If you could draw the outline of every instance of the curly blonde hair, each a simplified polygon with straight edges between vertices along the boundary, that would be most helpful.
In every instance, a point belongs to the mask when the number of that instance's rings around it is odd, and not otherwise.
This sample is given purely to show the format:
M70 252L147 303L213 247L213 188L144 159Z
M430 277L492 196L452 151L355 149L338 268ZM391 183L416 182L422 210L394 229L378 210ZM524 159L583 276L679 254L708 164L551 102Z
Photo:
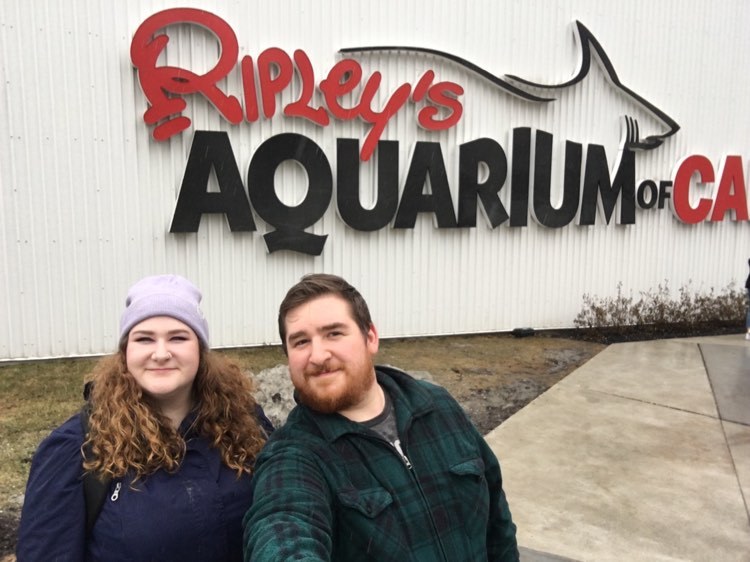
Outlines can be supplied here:
M127 368L124 344L117 353L104 358L97 364L90 378L93 383L89 429L82 451L88 447L89 454L84 454L84 469L111 478L123 477L129 471L137 480L160 469L172 472L177 470L186 451L185 441L143 392ZM244 473L251 474L256 457L265 442L266 436L256 416L256 403L252 395L252 383L236 363L201 346L199 367L192 388L196 417L191 428L209 441L211 446L219 450L224 465L237 471L238 478Z

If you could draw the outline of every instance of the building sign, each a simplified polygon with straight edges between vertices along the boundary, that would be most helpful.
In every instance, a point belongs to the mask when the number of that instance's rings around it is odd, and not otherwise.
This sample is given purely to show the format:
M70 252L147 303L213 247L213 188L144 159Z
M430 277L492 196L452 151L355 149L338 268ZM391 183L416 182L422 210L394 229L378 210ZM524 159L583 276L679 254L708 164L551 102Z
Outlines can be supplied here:
M689 223L749 220L743 158L728 154L717 170L705 155L689 155L678 162L673 180L644 180L636 185L635 155L639 151L656 149L680 127L671 117L622 83L600 43L582 23L576 21L575 30L581 53L580 69L571 80L550 87L514 77L499 77L453 54L422 48L385 46L342 49L341 58L322 76L316 76L309 56L302 50L265 49L255 59L247 54L239 60L239 41L228 23L210 12L188 8L174 8L157 13L142 22L131 42L131 58L148 105L143 117L156 141L165 141L191 129L191 120L182 114L191 95L208 98L222 118L236 126L248 126L281 113L288 119L304 119L324 128L357 118L369 127L363 139L337 138L335 189L338 214L349 227L361 231L414 228L419 213L433 214L438 228L475 228L480 205L491 229L507 222L511 228L527 226L529 214L541 225L550 228L566 227L577 218L578 225L594 225L602 214L605 223L636 224L636 209L670 208L680 221ZM603 145L565 141L562 203L556 206L551 199L553 134L528 127L513 128L510 147L505 148L492 138L478 138L458 146L458 187L452 191L440 142L416 141L403 186L399 191L399 140L382 140L384 130L398 118L407 104L415 104L416 126L435 132L454 128L462 121L464 88L458 83L442 80L432 68L415 80L397 85L381 108L373 106L384 79L378 70L367 76L355 57L362 52L389 52L398 57L425 54L448 60L491 82L494 86L534 103L545 104L555 99L543 94L572 86L585 78L594 62L599 62L611 84L660 124L661 129L642 138L637 120L623 116L623 132L616 162L610 165ZM324 216L334 195L334 172L325 151L309 137L294 133L280 133L265 140L252 155L244 183L227 132L195 130L169 232L197 232L203 213L224 213L232 232L256 231L252 210L275 230L263 236L269 251L289 250L317 256L322 252L327 236L305 231ZM216 39L221 52L215 65L204 74L156 63L170 40L164 28L178 24L204 26ZM309 180L306 198L296 206L286 205L278 196L274 182L277 167L290 159L302 165ZM373 208L364 208L360 202L359 169L368 162L377 150L377 196ZM240 70L241 92L224 92L219 85L230 73ZM292 87L296 77L300 97L280 108L276 96ZM694 197L695 192L719 181L714 199ZM212 170L218 179L219 193L208 190ZM500 200L501 189L510 190L508 209ZM358 93L356 103L343 102Z

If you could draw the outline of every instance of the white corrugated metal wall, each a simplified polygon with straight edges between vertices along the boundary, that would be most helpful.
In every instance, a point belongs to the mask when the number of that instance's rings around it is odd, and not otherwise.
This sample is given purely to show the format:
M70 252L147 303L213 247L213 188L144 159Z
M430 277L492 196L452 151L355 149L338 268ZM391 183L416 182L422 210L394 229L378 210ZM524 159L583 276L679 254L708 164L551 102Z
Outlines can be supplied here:
M599 214L596 226L539 227L530 217L528 228L490 227L480 214L476 228L445 230L434 227L432 216L420 216L414 230L353 231L336 214L335 196L323 219L308 231L329 236L321 257L283 251L268 255L262 235L273 229L255 215L257 233L231 233L223 216L204 216L198 234L168 233L194 130L227 131L243 178L256 147L272 135L293 131L309 137L323 149L336 176L336 138L364 138L367 128L360 122L336 122L325 128L280 116L232 126L205 99L191 95L185 113L193 122L192 129L161 144L154 141L142 119L147 104L128 54L133 33L148 16L167 8L193 5L225 18L238 37L241 57L275 46L289 53L300 47L310 56L319 82L336 61L339 48L372 45L413 45L450 52L498 75L513 74L541 83L559 83L571 77L579 60L572 22L581 20L603 45L622 82L674 118L682 128L660 148L636 155L636 179L669 180L680 157L702 153L716 165L728 153L750 158L750 80L744 60L750 49L750 4L741 0L714 3L692 0L606 4L598 0L430 2L425 0L278 2L163 1L117 2L86 0L47 2L3 1L0 5L0 298L0 359L98 354L115 349L117 322L128 285L143 275L173 271L188 276L203 289L213 346L235 346L276 342L276 309L286 289L307 271L340 273L358 286L368 300L382 337L571 326L584 294L613 295L619 282L634 295L666 281L675 289L689 282L697 290L743 282L750 253L750 225L744 221L684 226L668 211L638 211L635 226L606 225ZM511 160L511 128L525 126L555 133L553 193L560 198L564 140L605 145L610 163L616 159L623 99L610 88L599 66L545 110L511 96L456 65L428 56L359 56L366 76L379 69L384 76L380 102L402 82L413 82L427 69L464 86L464 114L458 126L438 134L418 128L413 107L407 105L387 127L382 139L398 140L402 186L416 140L441 142L454 202L458 199L458 145L485 136L499 141ZM170 32L167 62L197 71L214 65L217 43L206 33L185 25ZM306 174L285 163L277 173L277 192L288 205L301 201L306 191ZM362 165L363 200L373 199L375 160ZM239 69L221 85L241 98ZM509 208L509 179L500 196ZM297 92L283 92L282 101L292 101Z

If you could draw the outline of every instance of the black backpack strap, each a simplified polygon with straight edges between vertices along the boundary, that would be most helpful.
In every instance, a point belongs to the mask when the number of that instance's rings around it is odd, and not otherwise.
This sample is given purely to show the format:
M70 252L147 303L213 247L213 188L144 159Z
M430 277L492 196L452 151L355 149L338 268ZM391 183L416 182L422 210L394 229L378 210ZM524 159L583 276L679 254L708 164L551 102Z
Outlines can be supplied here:
M109 486L110 478L102 479L92 471L84 471L82 478L86 512L86 537L90 536L91 532L105 501ZM80 412L79 417L85 441L89 430L89 418L91 410L90 402L87 402ZM85 444L83 448L83 452L86 459L91 458L92 452L90 444ZM89 389L88 388L84 390L85 395Z
M259 404L256 404L255 409L255 414L258 420L259 425L265 435L265 438L268 439L275 429L272 422L266 415L262 408Z

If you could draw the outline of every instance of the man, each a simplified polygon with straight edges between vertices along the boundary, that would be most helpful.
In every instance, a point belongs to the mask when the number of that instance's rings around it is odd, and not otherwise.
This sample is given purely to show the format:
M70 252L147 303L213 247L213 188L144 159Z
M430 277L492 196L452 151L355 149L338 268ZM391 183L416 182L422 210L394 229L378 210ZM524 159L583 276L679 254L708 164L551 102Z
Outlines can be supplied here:
M274 433L258 459L254 479L254 502L244 519L245 560L255 562L291 560L376 561L515 561L519 559L513 523L503 490L500 469L496 457L455 400L441 387L414 379L401 371L372 364L378 349L378 335L363 297L343 279L332 275L316 274L303 277L287 294L279 309L279 330L298 404L291 412L285 425Z

